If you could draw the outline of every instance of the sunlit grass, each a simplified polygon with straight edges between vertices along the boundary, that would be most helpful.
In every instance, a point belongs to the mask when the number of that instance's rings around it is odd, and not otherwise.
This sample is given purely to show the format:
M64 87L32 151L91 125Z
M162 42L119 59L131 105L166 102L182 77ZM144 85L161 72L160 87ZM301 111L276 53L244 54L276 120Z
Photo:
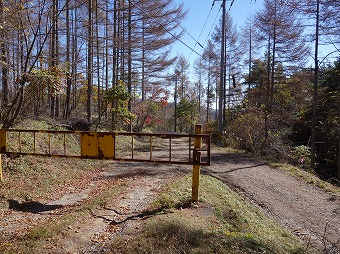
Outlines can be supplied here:
M117 238L111 243L110 250L114 253L122 253L123 249L127 253L236 253L309 253L309 249L287 230L267 218L263 213L246 202L220 181L208 176L202 176L200 188L201 202L197 206L193 205L188 207L190 200L191 177L184 178L172 184L167 192L163 193L152 205L152 209L159 207L171 211L171 213L160 214L147 221L144 229L138 236L129 240ZM200 209L207 209L203 214ZM212 208L209 214L209 207Z

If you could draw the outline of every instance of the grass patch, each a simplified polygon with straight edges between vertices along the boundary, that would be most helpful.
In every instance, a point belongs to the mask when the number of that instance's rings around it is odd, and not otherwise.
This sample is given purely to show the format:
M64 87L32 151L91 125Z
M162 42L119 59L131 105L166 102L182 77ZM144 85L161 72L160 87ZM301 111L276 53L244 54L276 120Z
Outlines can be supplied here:
M0 197L3 199L10 199L31 200L40 197L48 197L50 193L54 191L60 186L81 178L90 170L99 168L111 162L108 161L69 158L57 158L51 157L29 156L9 157L3 154L2 158L3 166L3 175L4 181L0 183ZM31 120L27 119L15 127L19 129L62 130L64 129L52 121L49 123L46 121ZM36 139L36 151L43 153L48 150L48 145L46 139L48 134L37 134ZM30 133L21 135L22 148L24 152L33 152L33 137ZM51 153L58 154L63 152L63 136L57 134L51 141L55 150L59 150L56 152L52 150ZM79 141L72 136L66 139L69 149L68 153L73 154L79 150ZM14 138L12 143L9 144L9 149L17 149L18 145L13 143L18 142L18 138ZM14 135L18 135L18 133L11 133Z
M200 188L201 201L209 202L212 211L202 212L202 202L197 207L193 206L187 209L174 209L180 207L184 207L190 199L191 177L184 178L172 184L167 192L163 193L152 205L152 209L159 207L166 209L172 209L172 213L161 214L146 221L146 225L137 237L128 240L120 238L115 239L108 248L114 253L227 253L309 253L306 247L294 236L288 230L284 229L269 219L260 211L247 203L222 182L209 176L202 176Z
M21 156L17 158L4 159L3 167L4 181L0 183L0 196L4 199L9 199L32 200L41 197L47 197L60 186L81 178L90 170L96 169L102 167L108 161L96 161L80 159L60 158L53 158L26 156Z
M40 225L29 230L26 235L18 239L13 240L13 242L7 242L5 246L0 244L0 252L5 254L16 253L45 253L45 246L48 242L50 244L58 241L58 236L64 232L67 228L71 227L80 221L91 215L91 210L93 209L105 207L110 201L111 203L113 197L123 189L126 185L124 181L120 180L117 184L104 186L102 191L98 192L90 198L74 209L63 211L63 215L56 216L50 220Z
M287 172L291 175L298 178L302 179L307 183L320 188L321 189L325 191L333 194L340 195L340 187L335 186L330 183L327 182L322 180L316 176L309 172L304 171L297 167L292 166L292 165L280 163L269 163L270 166Z

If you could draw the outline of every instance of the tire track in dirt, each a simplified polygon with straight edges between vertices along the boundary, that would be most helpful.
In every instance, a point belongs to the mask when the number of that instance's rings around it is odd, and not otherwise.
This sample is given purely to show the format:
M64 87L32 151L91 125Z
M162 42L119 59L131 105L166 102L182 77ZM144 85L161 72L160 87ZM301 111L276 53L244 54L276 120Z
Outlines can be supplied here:
M40 207L27 207L27 202L19 202L13 207L6 205L0 211L0 247L15 244L15 239L25 237L29 230L48 222L58 222L58 218L73 211L92 196L111 186L114 188L121 180L124 185L121 192L114 196L112 202L107 204L105 208L93 210L86 214L75 224L69 226L59 234L57 238L48 239L42 249L36 251L40 253L96 253L105 246L107 242L118 236L128 237L135 234L142 222L141 213L148 208L151 203L166 186L177 178L190 172L192 167L166 164L113 162L104 168L92 171L60 188L44 198L39 198L32 203ZM173 154L180 158L187 156L183 151L188 149L187 141L178 139L173 141ZM160 157L168 156L167 152L161 150L153 151L153 155ZM51 210L47 210L47 207L55 207Z
M55 240L47 242L42 253L96 253L100 250L105 250L105 246L115 237L120 236L128 238L134 236L143 224L143 219L140 215L166 186L180 176L191 173L192 167L188 166L138 163L113 163L95 172L84 181L77 185L72 185L43 203L50 205L59 205L65 207L49 212L33 213L29 214L13 210L6 210L2 212L0 234L7 233L6 237L17 237L20 231L22 235L29 229L51 219L58 219L58 212L72 211L72 207L86 200L92 193L100 191L104 186L109 187L115 185L120 179L124 179L124 188L103 209L99 208L92 210L78 221L67 228ZM340 199L291 176L287 173L272 168L262 163L237 154L226 154L215 148L212 152L212 165L208 167L202 167L202 172L219 179L226 183L247 200L262 209L269 217L285 226L305 241L328 253L339 253L340 217ZM30 223L24 224L20 221L26 220Z
M142 213L149 207L152 202L165 187L177 178L188 173L191 167L180 168L169 165L160 165L137 163L113 163L111 167L107 167L101 174L101 179L119 179L124 178L125 187L120 193L113 197L112 201L107 204L104 208L97 208L63 232L57 242L52 245L44 246L52 253L96 253L105 251L106 246L117 236L127 238L134 236L143 224L143 218Z

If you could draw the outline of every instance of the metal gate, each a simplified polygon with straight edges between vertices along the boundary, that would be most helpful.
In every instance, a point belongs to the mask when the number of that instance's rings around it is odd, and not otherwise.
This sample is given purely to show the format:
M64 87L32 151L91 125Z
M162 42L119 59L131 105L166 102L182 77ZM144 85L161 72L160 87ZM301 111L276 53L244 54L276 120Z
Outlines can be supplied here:
M202 134L193 134L137 133L115 132L95 132L73 131L35 130L0 129L0 153L11 155L27 155L57 157L83 158L92 159L100 159L124 161L150 162L159 163L183 164L192 165L210 165L210 135ZM202 140L203 146L194 148L194 139ZM197 151L201 153L201 161L196 161L194 155Z
M206 134L202 134L202 125L195 125L195 134L161 133L138 133L116 132L100 132L40 130L0 129L0 180L3 181L2 177L1 154L14 155L23 155L76 158L97 159L124 161L163 163L193 165L192 188L192 201L198 202L198 192L200 169L201 165L210 166L210 157L211 142L210 135Z

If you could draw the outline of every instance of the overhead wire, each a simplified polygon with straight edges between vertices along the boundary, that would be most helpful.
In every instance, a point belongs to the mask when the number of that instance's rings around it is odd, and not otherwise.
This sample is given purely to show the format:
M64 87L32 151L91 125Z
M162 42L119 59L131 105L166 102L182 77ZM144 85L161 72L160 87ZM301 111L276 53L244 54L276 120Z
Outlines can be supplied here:
M203 45L205 46L209 38L212 31L215 26L216 21L219 16L219 14L222 8L222 6L221 4L219 11L217 13L213 23L211 26L210 30L207 36L206 37L205 41Z
M233 5L235 0L232 0L231 4L228 11L230 11Z
M184 32L188 34L196 43L194 46L194 47L198 44L199 46L203 48L204 47L200 44L202 43L199 43L199 41L194 38L185 28L180 25L180 26Z
M176 40L180 42L185 46L191 50L191 51L196 53L197 55L201 56L201 54L200 54L187 44L179 38L176 36L171 32L162 24L158 22L157 22L158 21L143 10L143 9L139 7L134 3L130 0L128 0L134 7L138 9L145 15L155 21L158 25L162 26L165 31L169 34Z
M198 43L200 47L201 45L201 48L204 48L204 46L198 42L204 30L205 26L206 26L211 14L214 4L214 1L211 7L207 17L201 30L196 43L193 48L195 48ZM188 59L190 59L190 58L192 54L192 50L189 55Z

